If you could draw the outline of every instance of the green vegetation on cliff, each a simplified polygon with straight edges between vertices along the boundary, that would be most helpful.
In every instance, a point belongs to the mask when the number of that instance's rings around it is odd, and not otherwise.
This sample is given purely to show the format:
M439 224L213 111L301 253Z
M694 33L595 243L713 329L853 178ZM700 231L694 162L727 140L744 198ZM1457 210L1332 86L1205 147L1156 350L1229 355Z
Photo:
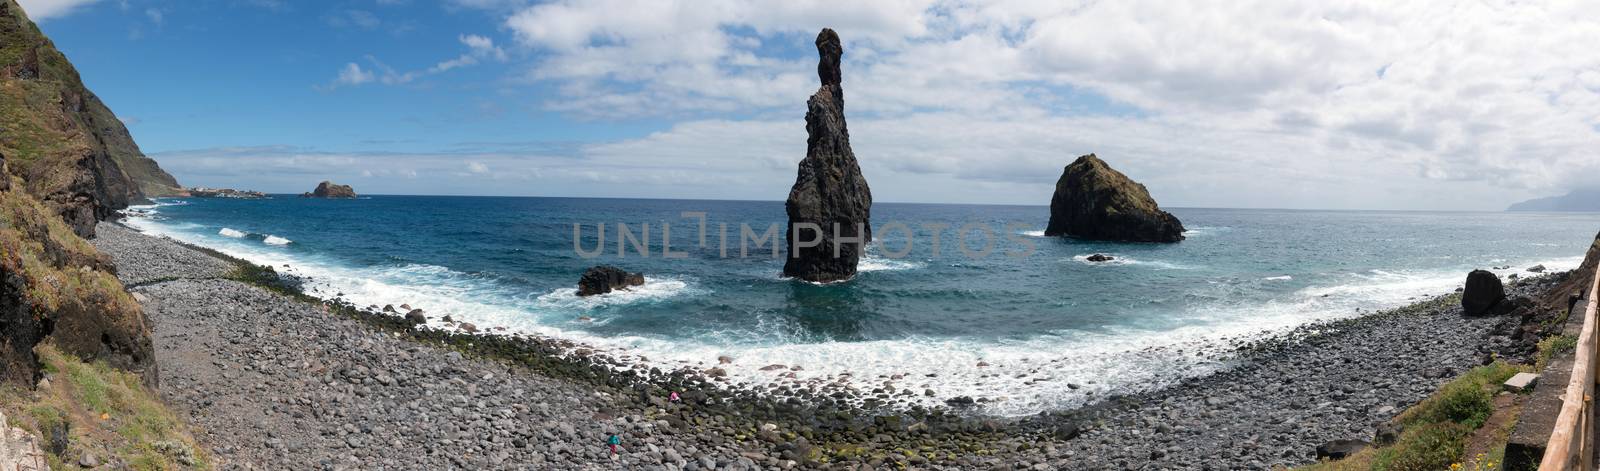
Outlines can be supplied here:
M36 391L14 385L0 386L0 410L16 425L44 439L52 469L77 469L85 456L116 469L155 470L209 468L208 455L187 430L187 426L161 402L157 394L143 383L139 377L111 367L103 362L85 362L46 344L36 348L47 376Z
M175 179L142 153L123 124L104 103L84 86L75 68L25 14L14 0L0 0L0 153L6 156L13 174L25 178L27 191L48 202L80 230L83 215L103 216L141 197L176 195L181 189ZM83 202L74 200L84 194L96 200L87 214L80 207Z

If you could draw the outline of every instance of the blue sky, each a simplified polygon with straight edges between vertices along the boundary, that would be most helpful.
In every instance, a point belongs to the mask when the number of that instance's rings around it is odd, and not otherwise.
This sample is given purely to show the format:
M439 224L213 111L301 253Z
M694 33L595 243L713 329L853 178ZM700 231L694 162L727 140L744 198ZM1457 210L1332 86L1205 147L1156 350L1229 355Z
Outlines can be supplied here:
M1600 171L1600 61L1584 49L1600 38L1597 6L1584 2L1346 2L1248 2L897 0L866 2L735 0L605 0L536 2L517 0L21 0L23 5L80 70L86 83L122 117L143 149L186 184L300 193L324 178L350 183L367 193L696 198L782 200L804 151L804 100L816 88L814 36L822 26L834 27L846 41L845 85L853 144L878 201L1046 204L1062 165L1092 151L1143 183L1166 206L1415 209L1499 209L1519 199L1563 193Z

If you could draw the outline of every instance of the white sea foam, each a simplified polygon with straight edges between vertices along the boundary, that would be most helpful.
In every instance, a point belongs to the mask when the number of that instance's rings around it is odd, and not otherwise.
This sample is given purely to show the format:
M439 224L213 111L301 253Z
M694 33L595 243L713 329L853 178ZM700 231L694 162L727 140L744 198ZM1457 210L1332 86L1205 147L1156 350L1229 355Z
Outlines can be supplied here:
M1286 281L1291 280L1294 278L1288 275L1283 275L1281 276L1274 276L1262 278L1263 280L1270 281Z
M279 246L283 246L292 243L292 241L288 239L272 235L266 235L263 241L265 244Z
M217 234L227 237L234 238L242 238L248 235L244 232L224 227Z
M870 253L860 259L857 268L858 272L892 271L924 268L925 264L919 262L908 260L884 258Z
M538 295L509 292L482 278L439 266L415 264L391 267L359 268L214 235L202 228L140 221L134 227L199 244L210 245L230 255L273 266L292 274L312 276L310 293L328 298L339 292L355 304L407 304L427 310L435 328L443 314L487 328L504 327L514 332L570 339L616 357L664 369L722 367L733 385L836 381L864 392L889 382L899 389L933 389L935 397L916 396L915 400L934 405L957 395L988 399L983 412L1001 415L1024 415L1057 408L1077 406L1112 393L1162 387L1183 378L1207 374L1224 366L1206 354L1228 354L1228 341L1282 331L1308 322L1354 316L1357 308L1374 309L1404 305L1409 297L1447 292L1459 284L1465 270L1420 271L1382 270L1350 274L1341 282L1309 287L1278 300L1248 305L1216 303L1184 313L1186 326L1177 328L1114 327L1094 332L1045 332L1027 339L985 340L918 337L878 341L769 344L740 343L713 334L693 339L598 335L582 330L614 320L603 316L580 321L597 307L653 302L715 294L692 279L669 276L649 278L645 286L582 299L568 286ZM1535 261L1555 271L1576 267L1579 258ZM800 371L760 371L765 365L803 366ZM732 357L733 364L718 365L718 356ZM779 376L794 372L793 380Z
M1021 235L1033 237L1045 237L1045 230L1029 230L1019 232L1020 236Z
M665 278L647 277L644 285L615 290L609 293L582 297L578 296L576 287L558 288L536 298L539 307L549 309L577 312L585 312L601 307L658 301L685 295L701 295L710 293L710 290L690 286L687 282L674 278Z
M1206 236L1221 232L1232 230L1232 228L1227 226L1196 226L1194 227L1187 227L1183 234L1186 237Z
M1088 258L1095 254L1082 254L1073 256L1070 260L1086 265L1100 267L1111 267L1137 265L1146 266L1158 269L1169 270L1184 270L1193 269L1194 267L1186 265L1172 263L1164 261L1149 261L1136 259L1123 255L1104 253L1114 258L1112 260L1097 262L1088 260Z

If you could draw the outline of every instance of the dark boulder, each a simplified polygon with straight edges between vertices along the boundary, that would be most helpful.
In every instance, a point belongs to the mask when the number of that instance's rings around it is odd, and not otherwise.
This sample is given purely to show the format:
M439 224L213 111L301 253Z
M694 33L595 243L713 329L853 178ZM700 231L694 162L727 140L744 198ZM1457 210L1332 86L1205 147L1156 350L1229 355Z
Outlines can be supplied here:
M1160 209L1145 187L1112 168L1093 153L1078 158L1064 169L1051 202L1051 215L1045 232L1046 236L1066 236L1084 239L1141 242L1176 242L1184 239L1182 223L1174 216Z
M808 136L806 157L800 162L797 177L786 202L788 221L786 236L788 250L783 275L814 282L829 282L849 279L856 274L859 258L872 237L869 219L872 197L849 142L849 135L843 111L844 103L841 81L840 61L843 53L840 39L832 29L823 29L814 42L821 58L817 68L822 87L809 98L805 124ZM820 240L815 246L805 245Z
M617 267L606 265L592 267L585 271L580 278L578 285L578 296L589 296L607 293L617 289L627 289L632 286L644 285L644 276L639 273L631 273Z
M423 310L419 309L413 309L406 314L405 318L408 323L415 325L425 324L427 320Z
M335 184L330 181L323 181L311 192L302 194L301 197L328 198L356 198L357 194L353 190L352 186Z
M1115 260L1115 258L1111 256L1097 253L1087 257L1086 260L1092 262L1105 262Z
M1546 271L1546 267L1540 264L1534 266L1527 269L1528 272L1535 273L1542 273Z
M1461 299L1463 313L1468 316L1478 316L1488 314L1493 307L1506 297L1503 285L1499 277L1491 272L1483 270L1472 270L1467 277Z
M1316 459L1321 460L1325 459L1332 460L1340 460L1348 457L1370 446L1369 443L1361 440L1345 439L1337 439L1322 444L1316 447Z
M1385 422L1377 425L1373 443L1383 446L1395 443L1404 430L1403 426L1394 422Z

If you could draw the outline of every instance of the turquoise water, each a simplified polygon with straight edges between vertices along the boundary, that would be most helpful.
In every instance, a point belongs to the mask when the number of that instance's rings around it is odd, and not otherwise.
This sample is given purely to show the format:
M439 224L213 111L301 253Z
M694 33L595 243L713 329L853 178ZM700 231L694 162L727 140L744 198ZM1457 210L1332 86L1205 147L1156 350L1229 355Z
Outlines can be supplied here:
M1121 244L1041 237L1049 209L1042 206L875 204L873 211L877 240L856 279L826 286L781 279L781 263L765 246L739 257L740 224L759 232L785 221L782 202L380 196L346 201L280 197L262 200L164 199L129 225L311 276L313 292L366 304L412 304L436 318L445 314L487 327L574 339L648 366L715 366L720 355L735 358L726 368L736 383L839 381L869 390L889 380L899 388L934 389L931 403L962 394L993 399L985 407L998 414L1023 414L1080 404L1096 395L1142 389L1214 370L1223 364L1202 354L1219 352L1229 338L1257 336L1308 322L1405 304L1409 299L1452 291L1470 269L1497 267L1509 274L1539 263L1556 270L1574 267L1600 227L1598 214L1396 212L1173 209L1191 231L1181 244ZM636 290L589 298L575 297L575 282L583 269L603 262L646 273L648 284ZM615 223L622 222L637 236L644 222L651 224L650 257L643 257L632 245L618 258ZM585 258L574 247L574 223L583 229L578 247L592 251L598 223L608 229L604 256ZM969 250L982 248L985 229L992 234L993 253L973 258L957 247L965 233ZM707 214L706 247L700 247L699 220L683 217L684 211ZM760 368L772 364L804 367L790 379ZM673 259L661 256L662 224L670 226ZM1093 253L1111 254L1117 261L1095 264L1083 259ZM728 224L727 255L722 250L719 224ZM884 229L892 220L914 232Z

